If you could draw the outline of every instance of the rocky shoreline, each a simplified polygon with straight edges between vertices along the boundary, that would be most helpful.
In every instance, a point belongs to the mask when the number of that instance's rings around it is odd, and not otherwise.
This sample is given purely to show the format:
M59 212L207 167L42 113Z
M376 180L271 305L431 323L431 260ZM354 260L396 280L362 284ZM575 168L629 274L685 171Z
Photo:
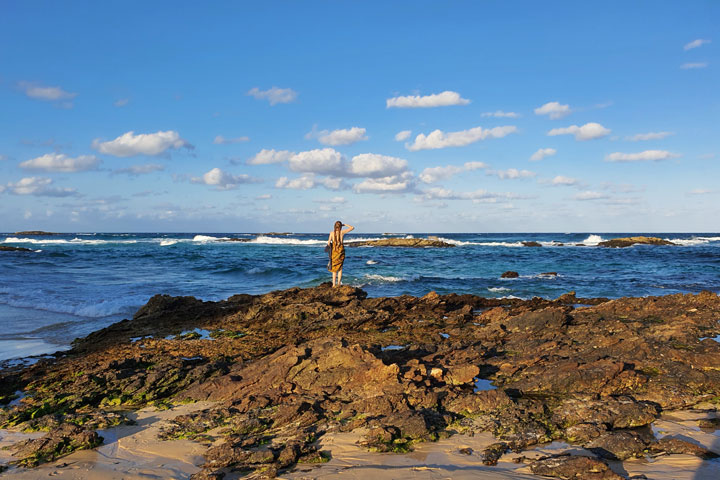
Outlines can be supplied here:
M438 295L432 292L422 297L368 298L363 290L346 286L334 290L325 283L317 288L283 290L261 295L236 295L220 302L204 302L194 298L156 295L134 316L75 341L72 350L29 366L4 368L0 373L0 428L47 432L44 436L14 445L12 470L36 466L80 449L94 448L103 441L95 430L131 423L131 411L150 406L161 408L188 402L213 401L212 406L174 418L159 436L168 441L181 438L207 444L204 467L193 478L219 478L233 470L255 478L275 476L301 463L324 463L334 452L319 450L318 439L336 432L363 432L361 446L376 451L407 452L419 443L464 434L492 433L496 441L479 454L479 461L492 466L508 452L518 452L558 439L593 453L585 456L554 455L527 463L535 474L565 478L622 478L605 463L637 457L684 453L712 459L716 453L677 436L656 437L650 426L664 412L702 406L707 413L704 425L719 423L715 411L720 403L720 325L720 298L712 292L644 298L587 299L568 294L554 300L489 299L470 295Z

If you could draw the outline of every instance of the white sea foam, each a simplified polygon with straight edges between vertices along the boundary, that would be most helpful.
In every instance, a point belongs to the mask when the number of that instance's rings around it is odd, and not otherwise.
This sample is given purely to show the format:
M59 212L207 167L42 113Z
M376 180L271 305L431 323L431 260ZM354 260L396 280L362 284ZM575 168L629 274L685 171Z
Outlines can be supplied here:
M391 283L404 281L406 279L402 277L392 276L387 276L376 274L367 274L364 276L366 279L384 282L391 282Z
M163 240L160 242L160 246L167 246L174 245L178 243L178 240L174 240L174 239L172 240Z
M442 237L438 237L438 240L458 246L474 245L483 246L489 246L512 247L521 247L523 246L522 242L481 242L463 241L446 238Z
M38 239L11 237L7 237L2 243L24 243L46 245L50 245L54 244L61 245L63 244L68 245L101 245L110 243L129 244L137 243L137 240L93 240L77 238L77 237L70 240L58 239Z
M689 239L673 238L668 238L664 239L679 245L686 246L693 246L707 244L712 242L716 242L720 241L720 237L693 237Z
M202 235L195 235L191 241L205 243L226 240L229 238L227 237L217 237Z
M378 262L373 260L369 260L365 263L368 265L374 265L378 263Z
M493 292L506 292L511 290L511 289L504 287L488 287L488 291Z
M581 243L588 246L596 246L601 242L605 240L601 237L602 236L591 234L593 235L590 235L584 240Z
M16 307L61 313L65 313L83 317L96 318L101 318L115 315L132 313L148 301L150 295L139 295L125 296L108 300L103 300L97 303L75 303L71 301L49 298L42 292L37 291L31 296L19 297L15 295L0 296L0 303ZM0 293L10 293L5 288Z
M327 240L307 239L286 238L263 236L261 235L249 241L248 243L262 244L277 245L319 245L327 243Z

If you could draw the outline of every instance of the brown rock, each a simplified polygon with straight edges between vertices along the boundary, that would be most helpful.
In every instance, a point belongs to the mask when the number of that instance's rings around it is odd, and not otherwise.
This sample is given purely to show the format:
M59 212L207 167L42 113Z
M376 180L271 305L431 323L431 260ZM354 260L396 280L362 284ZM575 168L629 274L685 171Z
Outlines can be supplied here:
M599 242L598 246L617 248L622 248L629 247L636 244L653 245L677 245L674 243L657 237L636 236L632 237L627 237L617 238L605 241Z
M519 273L514 271L507 271L502 274L501 273L501 278L517 278L519 277Z
M586 456L566 455L557 455L549 458L541 459L530 464L530 469L534 474L557 478L572 480L622 480L623 477L614 473L607 464L598 459Z
M346 241L344 246L349 247L371 246L376 247L398 247L417 248L434 247L443 248L454 247L455 245L437 239L407 238L384 238L386 239L362 241Z

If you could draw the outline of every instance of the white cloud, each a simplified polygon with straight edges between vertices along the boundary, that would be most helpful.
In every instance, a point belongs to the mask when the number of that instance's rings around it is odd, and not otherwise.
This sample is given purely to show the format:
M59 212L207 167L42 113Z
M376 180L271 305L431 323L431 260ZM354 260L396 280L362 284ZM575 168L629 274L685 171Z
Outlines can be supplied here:
M467 162L462 166L458 166L450 165L446 166L430 167L426 168L420 173L419 178L423 183L432 183L449 178L461 172L486 168L489 166L482 162Z
M93 155L85 155L72 158L60 153L49 153L36 158L25 161L19 164L20 168L31 170L38 170L50 172L62 172L66 173L87 171L96 169L100 163L99 159Z
M398 132L394 137L396 141L404 141L408 139L411 135L412 131L410 130L405 130Z
M606 155L605 160L609 162L625 162L648 161L659 161L681 156L679 155L668 151L660 150L648 150L638 153L625 153L617 152Z
M318 183L328 189L333 190L337 190L347 188L346 184L344 183L343 179L336 177L328 176L330 177L323 177L318 179Z
M578 184L578 180L570 177L566 177L561 175L558 175L552 179L551 183L554 185L570 186Z
M573 197L575 200L584 201L602 199L607 199L608 196L599 192L591 191L584 191L577 194Z
M267 99L271 106L281 103L292 103L297 97L298 93L290 88L283 89L274 86L267 90L263 91L256 87L249 90L247 94L257 99Z
M112 172L114 174L125 174L133 176L152 173L158 171L162 171L166 168L162 165L158 164L144 164L140 165L133 165L127 168L117 169Z
M406 144L406 148L411 151L415 151L427 149L434 149L463 146L489 138L500 138L517 131L517 127L513 126L502 126L489 129L485 129L478 127L462 131L446 133L438 129L427 135L423 134L419 134L415 139L414 143L410 144Z
M344 197L338 196L334 197L332 197L329 201L330 203L337 204L343 204L347 202L347 201Z
M438 94L433 94L425 96L401 96L390 98L386 100L386 108L422 108L446 106L459 105L467 105L471 101L461 97L459 93L452 91L445 91Z
M530 161L539 161L546 157L555 155L557 153L556 149L550 148L542 148L538 150L530 157Z
M414 180L410 172L404 172L403 174L377 178L369 178L353 186L353 190L357 193L405 193L414 190Z
M275 184L275 188L296 189L305 190L315 187L315 180L313 175L309 174L291 180L286 177L282 177L277 180Z
M213 141L214 144L234 144L239 143L246 142L250 140L250 138L246 136L242 136L233 138L226 138L221 135L217 135Z
M306 173L329 174L342 174L345 170L345 163L342 155L338 152L331 148L326 148L300 152L289 157L289 168L294 171Z
M361 177L386 177L398 174L404 172L408 166L407 160L395 157L388 156L377 154L367 153L358 155L352 158L348 170L350 174Z
M687 51L701 46L704 44L711 43L711 40L707 39L697 39L688 43L684 46L684 50Z
M534 113L538 115L548 115L550 119L559 119L564 117L571 113L570 105L564 104L560 104L559 102L553 101L545 104L540 107L534 109Z
M248 164L253 165L271 164L284 162L289 160L296 153L285 150L277 151L273 149L263 149L252 158L247 161Z
M481 117L485 117L506 118L519 118L520 114L513 112L505 112L501 110L498 110L494 112L486 112L481 114Z
M629 141L638 141L657 140L665 138L669 136L674 135L674 132L650 132L648 133L638 134L624 138Z
M338 129L331 131L328 130L316 131L314 126L312 131L306 134L305 138L317 138L319 142L325 145L337 146L340 145L349 145L359 141L368 139L365 128L356 127L352 127L349 129Z
M272 195L270 194L262 194L255 197L256 200L268 200L272 198Z
M715 193L713 190L701 188L692 189L689 193L693 195L704 195L708 194Z
M193 177L190 182L195 183L214 186L219 190L227 190L237 187L237 185L245 183L252 183L258 181L246 174L235 175L225 172L218 168L213 168L201 177Z
M608 135L612 131L597 123L592 122L581 126L574 125L563 128L555 128L549 131L547 135L554 136L566 134L570 134L574 135L576 140L583 141L600 138Z
M438 199L443 200L470 200L475 203L486 202L495 202L502 199L506 199L519 198L519 196L511 193L495 193L482 189L469 192L456 192L449 189L434 187L423 192L423 198L427 200L434 200Z
M129 99L127 98L122 98L124 99L119 99L114 102L113 105L116 107L122 107L126 106L129 102Z
M8 159L9 157L6 155L0 154L0 161L3 161Z
M46 101L71 100L77 96L77 93L68 92L59 87L49 87L40 85L36 83L22 81L24 82L19 82L19 86L23 89L25 94L29 97L35 99Z
M708 66L708 62L688 62L690 63L685 63L680 66L681 69L700 69L705 68Z
M157 155L162 153L171 148L180 148L182 147L193 148L189 143L182 139L177 131L160 131L150 134L141 134L135 135L133 131L129 131L113 140L101 143L100 139L95 139L92 143L92 147L102 153L120 157L127 157L139 155Z
M501 179L515 179L530 178L536 176L536 173L526 170L519 170L515 168L511 168L506 170L500 171L488 171L488 175L497 175Z
M26 177L15 183L8 183L5 189L9 192L16 195L30 195L56 197L65 197L77 195L77 190L69 188L57 188L51 187L52 181L50 178L36 177Z

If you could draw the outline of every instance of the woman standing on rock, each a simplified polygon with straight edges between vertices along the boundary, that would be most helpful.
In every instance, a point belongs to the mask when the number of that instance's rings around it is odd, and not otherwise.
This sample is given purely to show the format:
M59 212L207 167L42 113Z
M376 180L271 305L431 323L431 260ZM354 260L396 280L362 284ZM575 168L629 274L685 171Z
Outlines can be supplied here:
M332 272L332 279L333 287L341 285L342 273L342 269L345 257L345 250L343 242L344 235L350 231L355 230L353 226L336 221L334 225L333 231L330 232L328 239L327 246L331 248L330 257L330 262L328 270ZM348 228L343 229L343 225Z

